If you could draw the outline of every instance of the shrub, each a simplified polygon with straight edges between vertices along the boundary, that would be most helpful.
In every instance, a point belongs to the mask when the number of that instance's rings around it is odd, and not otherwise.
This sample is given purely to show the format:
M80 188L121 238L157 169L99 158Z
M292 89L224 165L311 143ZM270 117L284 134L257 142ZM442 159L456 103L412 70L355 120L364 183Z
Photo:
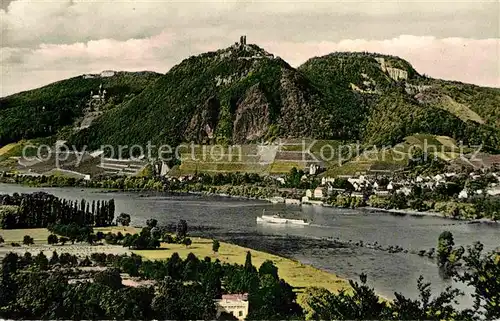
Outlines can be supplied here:
M52 234L48 236L47 241L49 245L56 244L57 244L59 240L57 236L58 235Z
M34 240L31 236L27 235L25 235L23 239L23 244L26 245L30 245L34 244Z
M218 251L220 247L220 243L219 241L214 239L214 241L213 239L212 249L214 253L218 252Z

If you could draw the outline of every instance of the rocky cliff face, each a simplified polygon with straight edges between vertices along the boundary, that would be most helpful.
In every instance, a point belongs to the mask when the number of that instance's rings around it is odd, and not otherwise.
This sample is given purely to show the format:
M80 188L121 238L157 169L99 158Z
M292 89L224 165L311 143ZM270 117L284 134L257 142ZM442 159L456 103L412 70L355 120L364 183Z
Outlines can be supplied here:
M242 101L238 103L234 116L232 141L235 143L243 143L256 140L263 137L266 134L270 124L269 105L264 93L259 88L258 83L249 88L246 92Z
M201 107L194 115L191 119L188 127L185 132L185 135L189 141L193 141L202 142L208 139L212 139L219 120L220 108L220 102L214 95L205 101L205 103Z
M378 61L383 72L386 72L392 79L396 81L403 80L407 80L408 78L408 72L405 70L398 68L393 67L389 65L388 64L385 59L385 58L380 57L375 59Z
M284 128L289 133L288 136L303 137L311 136L315 122L317 121L312 103L305 88L301 88L300 81L301 76L297 73L288 70L284 70L280 82L280 97L283 105L280 116L279 124L280 128Z

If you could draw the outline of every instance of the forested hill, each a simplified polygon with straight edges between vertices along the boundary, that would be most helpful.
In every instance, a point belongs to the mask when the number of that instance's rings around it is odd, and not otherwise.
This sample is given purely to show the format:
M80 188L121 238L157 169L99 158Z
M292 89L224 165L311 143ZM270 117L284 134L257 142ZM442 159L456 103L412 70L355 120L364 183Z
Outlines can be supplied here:
M336 99L325 105L324 94L303 75L280 58L276 57L255 45L236 44L228 48L188 58L172 69L134 99L96 121L90 128L81 131L71 139L79 145L84 144L96 148L103 144L125 145L136 144L146 144L149 140L154 144L164 143L175 144L184 141L238 143L243 143L279 137L352 137L345 128L349 127L336 112L342 110L341 105L347 103L354 105L357 98L351 94L350 90L339 89Z
M490 149L498 150L500 146L500 89L480 87L473 85L435 79L420 74L406 61L398 57L367 53L334 53L321 57L312 58L298 68L309 79L327 96L334 96L338 88L350 89L352 93L362 98L363 105L354 107L343 104L342 108L357 110L359 122L352 122L353 130L359 132L361 141L378 144L396 143L402 141L404 137L417 133L424 133L449 136L470 144L480 144L483 140Z
M78 118L83 116L86 107L92 94L98 95L101 84L102 91L106 90L105 100L100 109L110 109L132 98L157 79L159 74L152 72L119 72L110 77L101 77L101 75L84 75L64 80L36 89L0 98L0 146L23 139L52 136L57 133L65 126L71 126Z
M230 47L185 59L164 75L150 73L120 74L105 78L74 78L0 100L0 145L21 139L57 134L77 145L88 145L90 149L96 149L105 144L121 145L146 144L150 141L154 144L176 144L184 141L236 143L248 143L281 137L335 139L346 141L360 141L384 145L400 143L405 137L417 133L444 135L472 144L484 142L494 151L500 150L500 89L488 88L430 78L420 74L407 62L397 57L365 53L336 53L310 59L296 70L281 58L276 57L257 46L238 43ZM114 98L89 118L82 106L88 103L91 90L95 93L101 83ZM88 126L74 125L82 117ZM73 124L72 130L64 127Z

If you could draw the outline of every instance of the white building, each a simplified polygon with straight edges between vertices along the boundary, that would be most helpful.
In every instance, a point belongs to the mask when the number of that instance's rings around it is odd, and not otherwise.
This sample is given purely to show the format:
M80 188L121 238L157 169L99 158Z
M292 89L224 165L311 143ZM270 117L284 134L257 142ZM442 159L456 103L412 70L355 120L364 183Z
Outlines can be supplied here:
M310 164L309 170L309 174L311 175L315 175L319 169L319 166L315 164Z
M363 187L370 185L370 182L365 178L366 177L362 175L358 177L360 178L348 178L348 182L349 182L352 184L356 191L361 191Z
M323 177L321 181L321 185L326 185L328 183L333 183L335 182L335 178L329 177Z
M100 76L103 77L111 77L115 75L115 71L109 70L104 70L106 71L101 72Z
M318 199L322 199L324 197L323 190L322 188L318 187L314 190L314 198Z
M399 189L395 192L397 193L399 193L397 194L402 193L407 196L411 194L411 188L407 187L403 187Z
M458 198L461 199L467 199L468 197L468 193L467 189L464 189L459 193Z
M444 180L445 179L444 175L440 174L438 174L434 176L434 180L437 182L440 182Z
M306 197L311 198L313 197L313 194L311 190L309 189L307 189L306 192Z
M247 317L249 309L248 294L231 294L227 295L222 295L222 299L216 301L216 306L217 312L216 316L218 319L222 312L225 312L231 314L239 320L243 320Z
M493 187L495 188L491 188L487 190L487 194L490 194L488 195L493 196L500 195L500 188L498 187Z

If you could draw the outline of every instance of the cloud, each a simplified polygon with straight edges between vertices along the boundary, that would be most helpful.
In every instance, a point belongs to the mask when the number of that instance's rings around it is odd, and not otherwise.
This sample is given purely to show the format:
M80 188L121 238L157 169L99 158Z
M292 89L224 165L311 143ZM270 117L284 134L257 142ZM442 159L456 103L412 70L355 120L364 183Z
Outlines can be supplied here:
M450 38L440 39L430 36L421 37L417 36L404 35L395 38L383 40L347 39L339 42L267 43L265 47L286 59L291 64L296 66L302 63L310 57L324 55L337 51L368 51L398 56L410 62L417 71L433 77L495 87L500 87L500 39L484 39L480 40L454 37Z
M269 40L318 41L339 41L343 39L386 39L404 34L431 35L441 38L457 36L471 38L499 38L498 22L500 18L500 5L498 1L477 0L473 1L433 2L418 0L408 1L334 1L330 0L302 1L267 0L247 1L205 1L201 2L168 0L135 1L131 0L114 1L66 0L13 0L0 11L2 35L2 46L35 48L42 43L67 44L104 39L113 39L121 41L151 37L165 30L179 34L190 40L208 37L215 32L219 37L231 32L251 34L255 37Z
M422 0L391 1L327 0L306 1L302 0L204 1L153 0L141 1L130 0L110 1L80 0L0 0L0 26L2 34L0 51L1 73L1 95L7 94L41 85L71 76L108 69L123 70L151 70L166 72L170 67L191 55L228 46L245 33L250 42L256 43L296 65L311 57L335 51L355 51L364 50L399 55L408 60L421 72L431 76L499 86L498 76L500 3L496 1L480 0L475 1L433 2Z
M140 39L132 39L121 41L106 39L70 44L43 44L34 49L5 47L0 49L2 72L2 96L23 90L44 85L65 78L91 72L99 72L106 69L135 71L146 70L165 72L174 65L191 55L228 46L235 41L222 36L217 43L208 43L202 40L186 45L185 41L176 34L165 31L156 36ZM500 87L499 58L500 39L486 39L480 40L454 37L441 39L431 36L418 36L404 35L398 37L382 40L347 39L336 42L322 41L297 42L285 41L269 41L249 38L249 42L254 42L284 59L294 66L298 66L310 58L327 54L336 51L368 51L399 56L409 61L420 72L436 78L455 80L483 85Z

